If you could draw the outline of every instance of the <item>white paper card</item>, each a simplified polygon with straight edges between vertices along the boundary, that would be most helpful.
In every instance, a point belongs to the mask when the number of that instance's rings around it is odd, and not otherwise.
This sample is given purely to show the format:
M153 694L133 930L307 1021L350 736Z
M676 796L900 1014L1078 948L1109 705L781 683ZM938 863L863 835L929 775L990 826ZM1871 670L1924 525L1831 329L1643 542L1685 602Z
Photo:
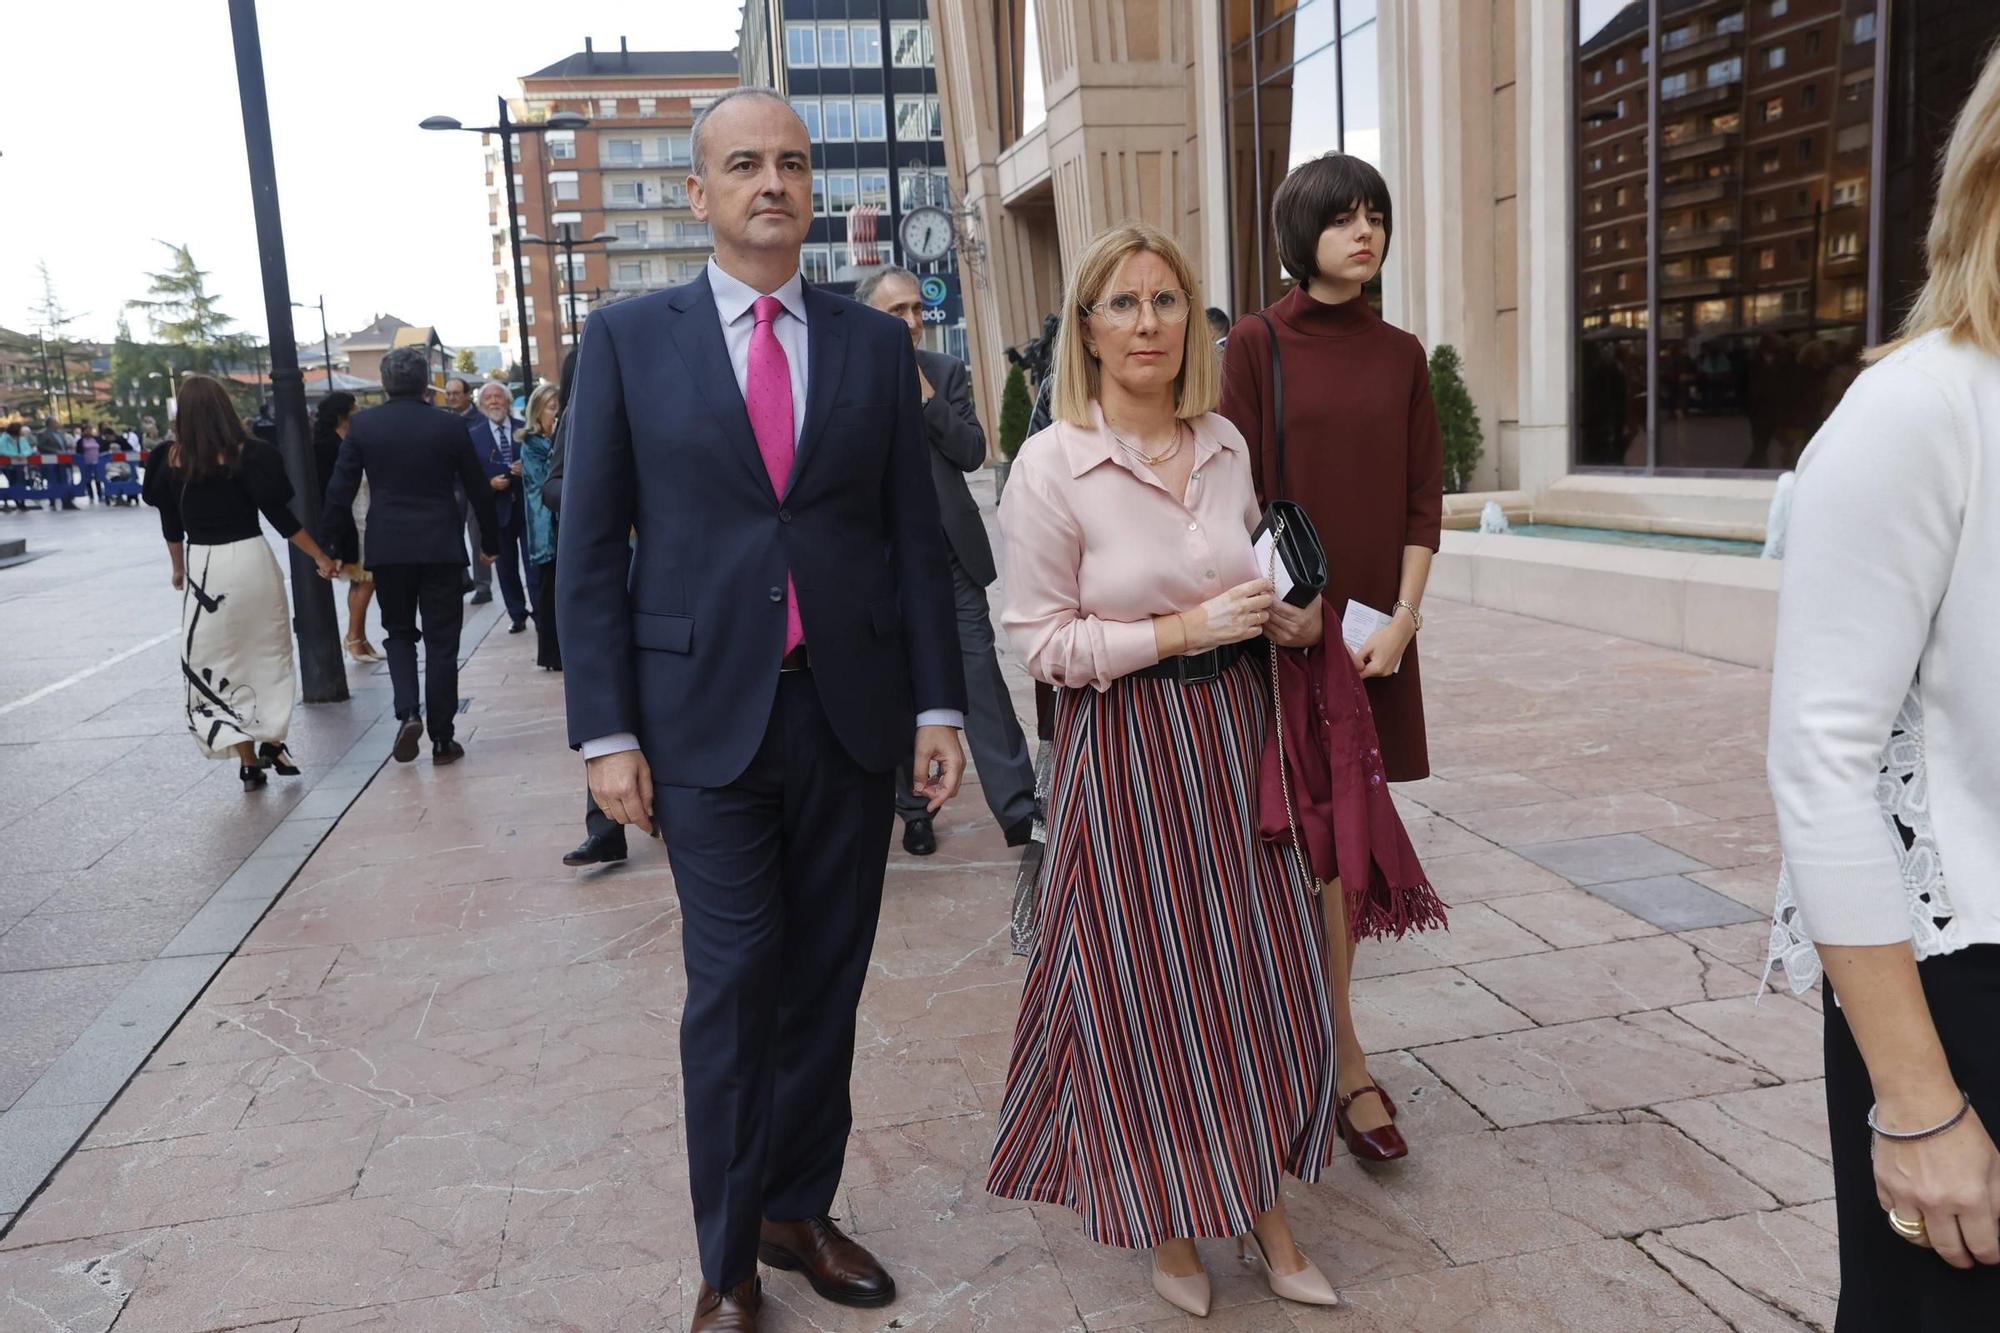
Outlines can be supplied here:
M1392 617L1355 600L1351 600L1347 603L1342 622L1342 637L1349 650L1358 652L1371 636L1390 622Z
M1273 558L1275 537L1267 527L1258 537L1253 546L1256 570L1261 574L1273 578L1276 597L1281 601L1285 600L1295 584L1283 560Z

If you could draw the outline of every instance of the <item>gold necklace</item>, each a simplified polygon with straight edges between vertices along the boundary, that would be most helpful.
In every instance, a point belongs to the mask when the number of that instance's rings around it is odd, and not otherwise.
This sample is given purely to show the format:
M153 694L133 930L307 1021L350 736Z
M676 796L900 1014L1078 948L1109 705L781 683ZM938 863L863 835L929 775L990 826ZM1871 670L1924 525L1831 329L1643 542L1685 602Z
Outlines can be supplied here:
M1111 432L1115 441L1132 456L1147 465L1156 467L1174 458L1180 450L1182 440L1181 423L1176 419L1172 443L1164 451L1157 455L1148 455L1128 442L1114 430Z

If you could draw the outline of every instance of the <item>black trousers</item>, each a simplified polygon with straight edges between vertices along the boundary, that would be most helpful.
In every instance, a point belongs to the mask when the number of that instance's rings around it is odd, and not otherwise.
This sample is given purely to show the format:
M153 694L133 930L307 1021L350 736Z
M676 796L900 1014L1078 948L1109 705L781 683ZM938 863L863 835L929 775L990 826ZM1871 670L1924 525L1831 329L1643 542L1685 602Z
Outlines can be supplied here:
M1990 1333L2000 1326L2000 1267L1952 1268L1930 1251L1904 1242L1891 1231L1877 1197L1865 1117L1874 1099L1868 1074L1845 1018L1829 995L1824 1006L1826 1081L1839 1234L1841 1289L1835 1333ZM2000 1132L2000 1048L1992 1035L2000 1017L2000 945L1978 945L1920 962L1919 969L1929 1006L1952 1071L1991 1133Z
M493 568L497 573L503 605L513 622L520 623L528 618L531 607L523 582L523 568L534 569L526 563L526 539L521 506L517 503L511 509L507 521L501 524L499 556ZM534 597L539 598L539 587L535 586Z
M988 807L1003 830L1034 814L1035 760L1024 737L998 657L986 591L967 574L954 555L948 557L954 588L960 648L967 689L966 737ZM905 822L928 816L927 801L914 794L910 755L898 770L894 795L896 812Z
M427 713L427 732L434 742L453 738L458 704L458 656L464 613L462 595L463 565L453 564L385 565L373 569L378 604L385 633L385 650L392 681L395 716L400 719ZM423 706L419 706L416 644L421 636L425 652Z
M857 768L832 731L809 672L782 674L767 735L746 773L726 788L657 787L654 800L681 903L688 990L680 1031L691 1190L703 1277L722 1291L756 1272L760 1220L793 1221L829 1212L839 1181L852 1119L849 1089L858 1003L874 941L893 817L890 775Z
M545 563L529 565L535 590L534 600L537 641L537 666L560 671L562 666L555 609L555 562L551 560Z

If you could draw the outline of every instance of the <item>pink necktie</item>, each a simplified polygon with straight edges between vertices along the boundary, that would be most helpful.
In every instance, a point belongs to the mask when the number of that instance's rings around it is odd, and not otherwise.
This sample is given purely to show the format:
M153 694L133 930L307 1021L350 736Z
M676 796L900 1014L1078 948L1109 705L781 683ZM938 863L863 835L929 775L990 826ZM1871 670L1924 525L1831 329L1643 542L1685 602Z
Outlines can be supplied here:
M795 453L792 385L787 356L773 329L773 322L783 309L782 301L773 295L763 295L753 303L754 325L749 346L746 385L746 407L751 425L776 496L782 501ZM785 651L787 655L805 641L793 579L788 571L786 587L786 628Z

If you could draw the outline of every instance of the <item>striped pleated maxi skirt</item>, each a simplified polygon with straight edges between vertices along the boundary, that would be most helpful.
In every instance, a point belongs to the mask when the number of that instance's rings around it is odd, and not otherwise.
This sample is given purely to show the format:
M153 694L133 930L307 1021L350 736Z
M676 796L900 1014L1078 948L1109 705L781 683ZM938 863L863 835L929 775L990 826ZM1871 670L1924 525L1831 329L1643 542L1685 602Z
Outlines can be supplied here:
M1335 1152L1335 1067L1319 905L1294 859L1258 837L1256 787L1268 702L1261 658L1253 653L1212 682L1187 685L1147 677L1117 681L1109 691L1066 689L1059 703L1046 853L1038 916L988 1187L997 1196L1071 1207L1094 1242L1148 1248L1168 1238L1237 1236L1280 1198L1281 1174L1316 1180Z

